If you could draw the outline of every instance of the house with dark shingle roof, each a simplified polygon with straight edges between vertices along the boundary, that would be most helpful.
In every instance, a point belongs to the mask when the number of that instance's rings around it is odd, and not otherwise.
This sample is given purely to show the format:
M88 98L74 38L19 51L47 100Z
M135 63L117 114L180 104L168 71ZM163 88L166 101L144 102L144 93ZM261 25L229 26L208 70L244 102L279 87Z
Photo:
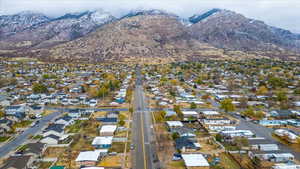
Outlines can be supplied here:
M194 130L190 128L186 127L180 127L176 128L172 128L171 131L173 133L178 133L180 137L188 137L192 138L196 136Z
M175 146L177 150L181 150L181 152L194 151L199 150L201 147L199 143L196 143L196 141L188 137L180 137L175 140Z
M39 142L37 143L29 143L27 144L27 148L25 149L23 153L27 155L41 156L43 153L45 149L46 148L44 143L39 143Z
M12 156L10 157L6 160L5 161L4 165L0 167L2 169L29 169L33 161L33 158L31 156L27 155L25 156Z
M52 124L48 126L44 131L43 136L45 137L52 134L57 136L60 137L63 135L64 131L64 129L65 125L61 124Z
M24 118L26 113L26 107L22 105L15 105L13 106L9 106L5 107L5 111L4 109L6 115L10 116L14 116L18 118Z
M58 118L55 122L55 124L62 124L66 126L73 124L74 122L73 118L67 115L65 116L64 116L60 118Z

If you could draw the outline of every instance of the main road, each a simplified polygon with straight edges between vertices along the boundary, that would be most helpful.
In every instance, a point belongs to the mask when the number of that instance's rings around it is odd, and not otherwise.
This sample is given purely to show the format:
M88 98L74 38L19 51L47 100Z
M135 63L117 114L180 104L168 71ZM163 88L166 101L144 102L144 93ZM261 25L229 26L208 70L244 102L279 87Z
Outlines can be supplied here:
M27 129L22 133L17 136L12 140L1 147L0 148L0 158L2 158L9 154L10 152L14 150L19 146L23 144L28 140L29 136L32 136L36 134L41 131L41 129L45 127L51 120L61 115L61 112L55 112L53 113L43 117L44 118L40 119L40 123L39 124L34 126Z
M155 141L154 137L152 121L152 117L151 113L147 107L147 101L143 89L143 85L141 72L139 67L137 67L136 74L137 75L136 84L134 95L134 106L135 110L133 116L133 127L132 125L133 132L132 137L133 135L133 142L134 150L132 151L133 159L133 169L158 169L158 159L155 150Z

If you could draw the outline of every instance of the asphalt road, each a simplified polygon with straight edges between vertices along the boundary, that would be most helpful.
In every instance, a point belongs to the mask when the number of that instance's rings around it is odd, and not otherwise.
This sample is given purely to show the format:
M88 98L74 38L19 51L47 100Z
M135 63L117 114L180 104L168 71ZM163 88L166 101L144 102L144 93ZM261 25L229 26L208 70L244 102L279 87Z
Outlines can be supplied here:
M78 109L83 110L87 110L102 111L127 111L130 109L126 108L79 108ZM73 109L75 108L60 107L53 107L47 106L44 108L48 110L63 111L68 111Z
M136 86L134 94L135 94L134 104L135 110L133 117L133 143L135 147L133 154L133 169L157 169L158 163L157 158L154 147L154 135L152 127L152 116L149 110L148 111L146 98L144 93L141 74L139 70L137 70L137 75Z
M25 143L28 139L28 137L36 134L40 131L53 119L61 115L61 112L55 112L53 113L48 115L41 118L39 124L29 128L22 133L17 136L12 140L1 147L0 148L0 158L2 158L9 154L10 152L14 150L19 146Z

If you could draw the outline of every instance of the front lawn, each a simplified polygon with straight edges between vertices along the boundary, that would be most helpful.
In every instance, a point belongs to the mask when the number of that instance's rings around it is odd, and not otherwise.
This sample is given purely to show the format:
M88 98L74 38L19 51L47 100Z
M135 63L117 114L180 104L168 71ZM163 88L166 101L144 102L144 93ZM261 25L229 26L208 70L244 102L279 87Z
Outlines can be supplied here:
M69 126L67 126L65 130L69 133L78 133L80 131L81 127L81 126L83 122L82 120L76 120L75 123Z
M116 155L114 156L108 156L104 157L101 161L97 166L106 167L119 167L121 166L122 158L123 156Z
M0 138L0 142L4 142L8 140L10 137L8 136L1 136Z
M17 128L25 128L29 126L32 122L31 120L26 120L13 124L12 128L16 129Z
M113 141L112 146L109 151L112 152L123 153L125 148L125 144L127 143L123 142L114 142ZM127 146L127 151L129 151L130 147L129 145L131 144L129 142Z

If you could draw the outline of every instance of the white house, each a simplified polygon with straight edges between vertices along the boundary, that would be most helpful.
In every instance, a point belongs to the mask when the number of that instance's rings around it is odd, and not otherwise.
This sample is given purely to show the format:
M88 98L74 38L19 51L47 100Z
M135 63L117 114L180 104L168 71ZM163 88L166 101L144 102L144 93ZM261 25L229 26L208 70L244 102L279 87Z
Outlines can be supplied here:
M41 143L43 143L47 144L54 145L58 144L59 140L60 137L59 137L55 135L51 134L47 136L40 140Z
M202 154L182 154L182 157L184 161L185 165L187 168L192 167L208 167L210 166L208 162Z
M221 131L231 131L236 130L236 127L234 126L218 126L210 125L208 126L209 130L220 132Z
M200 121L205 125L227 125L231 123L231 120L227 118L210 118L206 119L201 119Z
M195 111L182 111L183 116L186 118L191 117L198 118L198 113Z
M169 129L169 130L173 128L182 127L184 126L182 122L180 121L167 121L166 123Z
M92 146L93 146L97 149L107 149L111 147L113 137L111 136L102 136L100 137L95 137L93 141L92 142Z
M98 161L100 158L100 151L94 150L96 151L90 151L80 152L80 153L77 157L75 161L76 161L78 167L79 166L95 166Z
M294 133L290 131L283 129L278 129L274 131L274 134L278 135L276 136L287 138L287 142L288 141L292 143L297 143L297 141L300 137Z
M220 134L226 137L231 137L229 138L238 137L252 137L255 135L251 132L253 131L247 130L234 130L230 131L221 131Z
M100 136L113 136L117 128L117 126L115 125L103 125L100 130Z

